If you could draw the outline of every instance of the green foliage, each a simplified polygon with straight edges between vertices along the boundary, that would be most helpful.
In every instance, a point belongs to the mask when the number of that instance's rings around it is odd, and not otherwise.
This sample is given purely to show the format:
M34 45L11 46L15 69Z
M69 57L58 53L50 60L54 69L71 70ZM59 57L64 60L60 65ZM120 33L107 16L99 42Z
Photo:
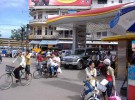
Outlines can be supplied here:
M0 46L3 42L2 39L1 41L0 39Z
M27 33L26 35L27 31L26 33L27 29L26 31L26 26L24 26L19 29L15 29L11 30L11 39L14 39L18 41L21 40L27 39L28 35Z

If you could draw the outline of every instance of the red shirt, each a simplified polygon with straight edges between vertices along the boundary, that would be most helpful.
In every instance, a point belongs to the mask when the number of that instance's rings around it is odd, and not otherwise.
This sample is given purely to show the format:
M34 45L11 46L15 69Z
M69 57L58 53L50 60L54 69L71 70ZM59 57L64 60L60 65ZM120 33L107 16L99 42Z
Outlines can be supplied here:
M107 74L106 79L110 82L112 82L113 81L112 76Z
M38 53L37 60L38 62L42 62L42 56L39 54Z

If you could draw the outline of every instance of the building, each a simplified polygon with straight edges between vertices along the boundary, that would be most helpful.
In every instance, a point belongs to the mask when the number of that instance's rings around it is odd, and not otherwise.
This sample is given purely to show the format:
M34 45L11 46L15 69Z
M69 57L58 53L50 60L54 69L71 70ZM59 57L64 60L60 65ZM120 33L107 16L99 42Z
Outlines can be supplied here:
M109 6L116 5L123 3L131 2L134 0L78 0L75 2L74 2L75 0L66 1L62 0L58 0L61 2L59 2L56 0L47 0L50 2L46 2L43 0L33 0L29 0L29 4L30 14L32 17L32 18L30 21L31 30L32 30L29 36L29 40L31 40L30 44L31 44L43 47L56 47L56 44L59 48L64 49L71 49L72 47L73 31L71 27L73 26L69 24L56 25L55 27L50 26L52 25L47 25L46 22L48 18L56 17L62 15L74 13L82 11L87 10L105 7ZM87 27L86 25L87 31L86 46L89 47L93 45L94 43L94 46L100 47L101 46L97 44L106 44L107 46L106 48L110 47L109 46L117 44L118 43L102 43L98 41L100 41L102 37L110 36L114 35L110 32L109 27L108 23L107 25L103 23L98 25L90 22L91 23L87 23Z

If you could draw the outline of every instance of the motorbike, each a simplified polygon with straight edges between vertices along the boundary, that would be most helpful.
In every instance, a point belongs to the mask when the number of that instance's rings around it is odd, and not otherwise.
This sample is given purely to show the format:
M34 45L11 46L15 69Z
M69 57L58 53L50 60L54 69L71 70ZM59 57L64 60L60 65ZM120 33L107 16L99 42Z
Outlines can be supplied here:
M97 88L98 81L96 79L94 86L92 86L90 82L87 80L85 81L83 81L84 84L84 88L82 92L81 90L81 96L82 100L100 100L99 94L99 90ZM86 94L84 94L84 93L87 89L88 93ZM89 90L90 91L88 91L88 90Z

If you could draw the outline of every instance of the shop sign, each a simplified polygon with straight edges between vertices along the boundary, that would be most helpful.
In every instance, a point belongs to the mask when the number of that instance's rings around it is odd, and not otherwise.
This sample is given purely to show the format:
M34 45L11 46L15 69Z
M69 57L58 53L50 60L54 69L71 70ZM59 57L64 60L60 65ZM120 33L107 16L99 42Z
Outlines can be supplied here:
M133 80L135 80L135 65L133 65L129 67L128 72L128 79Z

